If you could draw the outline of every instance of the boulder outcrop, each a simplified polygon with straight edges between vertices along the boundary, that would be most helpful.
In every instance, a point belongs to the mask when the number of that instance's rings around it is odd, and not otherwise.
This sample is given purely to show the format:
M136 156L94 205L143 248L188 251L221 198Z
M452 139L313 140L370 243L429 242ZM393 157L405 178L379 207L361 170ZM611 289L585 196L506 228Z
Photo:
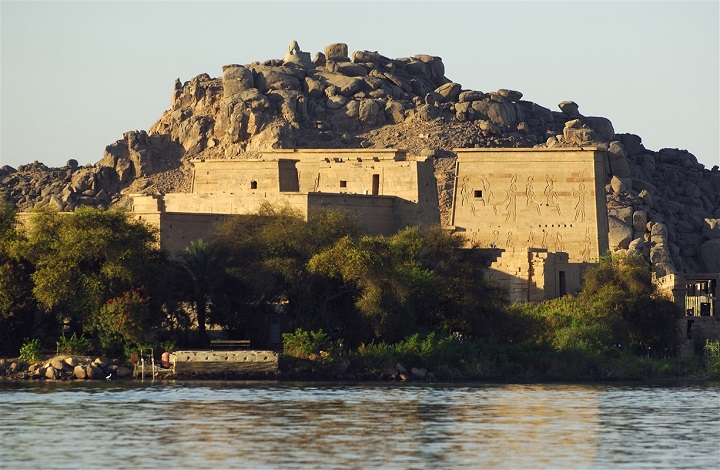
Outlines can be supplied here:
M483 91L467 89L445 76L445 65L439 56L421 55L392 59L372 50L349 53L346 43L330 44L312 60L293 40L282 59L222 66L222 74L214 79L205 72L185 82L175 80L168 109L148 131L127 131L120 140L108 145L99 163L79 168L75 160L60 168L49 168L38 162L16 168L0 167L0 193L23 211L43 204L69 211L80 205L106 206L124 203L126 193L187 192L192 158L242 158L253 151L271 148L374 148L401 147L418 154L424 149L434 149L441 215L448 215L455 147L605 146L608 150L607 202L611 220L611 249L639 251L656 264L658 272L699 272L712 270L716 264L720 211L720 170L704 168L686 149L647 150L638 135L617 133L609 119L582 115L577 102L561 101L556 112L525 99L520 91L506 89Z
M6 378L10 379L63 380L105 380L125 378L129 378L134 374L131 368L103 356L94 358L87 356L79 356L57 355L45 361L31 364L24 363L21 361L9 363L4 359L0 359L0 379Z

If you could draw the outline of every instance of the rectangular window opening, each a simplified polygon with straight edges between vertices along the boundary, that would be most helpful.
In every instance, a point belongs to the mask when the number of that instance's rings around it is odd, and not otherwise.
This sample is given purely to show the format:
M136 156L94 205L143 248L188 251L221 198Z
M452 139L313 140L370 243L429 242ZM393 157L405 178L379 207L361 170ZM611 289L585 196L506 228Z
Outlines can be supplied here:
M474 197L477 198L481 198L483 197L482 190L475 190L474 193Z
M711 316L711 304L706 302L702 302L700 305L700 316Z
M342 188L346 188L347 186L347 181L343 180L340 180L340 187Z

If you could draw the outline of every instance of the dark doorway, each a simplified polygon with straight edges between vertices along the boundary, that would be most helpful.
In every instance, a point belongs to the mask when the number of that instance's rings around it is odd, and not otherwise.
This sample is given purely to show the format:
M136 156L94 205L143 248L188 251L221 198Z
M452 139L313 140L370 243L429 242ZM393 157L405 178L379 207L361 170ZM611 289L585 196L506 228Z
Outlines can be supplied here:
M373 174L372 179L372 195L379 195L380 178L380 174Z
M563 296L567 294L566 281L566 275L565 271L559 271L559 296Z
M299 192L299 175L296 166L296 161L292 160L278 160L278 168L279 190L281 192Z

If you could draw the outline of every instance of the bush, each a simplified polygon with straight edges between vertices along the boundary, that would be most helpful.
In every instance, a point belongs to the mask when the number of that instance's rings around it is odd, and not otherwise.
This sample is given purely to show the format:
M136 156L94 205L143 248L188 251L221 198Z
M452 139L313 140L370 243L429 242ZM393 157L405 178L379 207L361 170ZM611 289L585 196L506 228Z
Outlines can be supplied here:
M149 314L148 299L142 297L138 292L133 290L125 293L121 296L108 300L100 309L97 315L91 318L90 328L97 331L101 346L105 352L121 350L124 344L139 344L145 340L146 333L144 327Z
M378 343L361 344L355 352L351 354L351 361L354 367L364 371L372 375L376 375L400 361L397 353L394 347L383 342Z
M326 363L331 363L340 359L343 354L342 344L340 340L332 340L322 329L315 331L309 331L298 329L293 333L283 333L283 354L287 356L299 359L304 359Z
M704 352L704 356L706 369L709 374L720 376L720 340L713 341L707 340L705 345Z
M395 344L379 343L362 344L351 356L353 367L364 371L370 375L377 375L399 363L408 367L423 367L435 372L438 379L444 380L471 379L486 377L490 370L494 370L494 366L488 356L481 351L483 342L474 341L465 341L455 336L443 336L431 331L428 335L414 334Z
M73 355L87 355L90 350L90 340L88 339L82 334L78 337L75 332L68 340L63 332L59 342L58 353Z
M28 362L35 362L39 361L42 357L42 346L40 340L36 338L31 340L26 338L24 344L21 346L19 358Z

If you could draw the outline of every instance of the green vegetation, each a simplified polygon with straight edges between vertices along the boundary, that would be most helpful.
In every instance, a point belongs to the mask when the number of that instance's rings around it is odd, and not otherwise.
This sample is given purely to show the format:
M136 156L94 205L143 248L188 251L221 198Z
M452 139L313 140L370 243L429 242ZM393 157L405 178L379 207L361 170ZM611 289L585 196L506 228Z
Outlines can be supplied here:
M116 353L123 349L124 344L140 344L147 340L147 328L152 322L148 299L141 296L139 292L133 290L108 300L99 309L96 314L88 318L87 329L96 333L99 343L104 351Z
M338 340L332 340L323 330L311 331L306 331L298 328L294 333L283 333L283 350L284 354L301 359L308 359L313 360L319 358L333 357L341 354L342 348L342 343Z
M228 276L225 271L227 264L226 259L217 245L205 242L202 238L192 242L178 258L179 275L178 279L183 299L191 302L195 311L200 335L204 336L206 331L207 315L208 310L215 300L231 287L226 282Z
M130 220L125 212L113 210L107 211L89 208L79 208L74 213L62 214L47 210L37 212L25 230L15 230L15 211L3 202L0 207L0 317L3 340L0 344L3 353L10 354L18 350L17 338L31 335L43 339L49 344L57 340L64 349L71 349L75 354L94 349L98 352L112 352L117 348L110 339L119 336L121 341L137 341L141 330L146 333L161 323L165 284L161 273L167 269L167 264L161 252L155 248L155 234L149 226ZM110 308L130 292L149 300L140 322L136 310Z
M162 349L208 345L207 326L223 328L229 338L249 339L259 347L269 342L270 324L282 325L284 353L302 370L323 374L343 369L372 378L399 363L433 370L437 379L576 380L681 376L720 371L720 345L708 341L703 359L683 361L673 358L678 343L677 308L656 293L648 264L636 257L607 257L586 273L583 292L535 304L506 305L503 291L487 280L485 251L464 249L462 239L441 230L409 227L391 236L362 236L355 220L343 211L315 211L307 220L289 207L263 206L256 214L228 217L208 240L194 240L184 252L171 259L156 248L154 231L121 211L80 208L71 214L38 211L28 230L15 231L15 212L9 204L0 203L0 353L31 352L30 341L23 345L19 338L35 337L33 345L58 341L60 352L79 354L96 351L122 356L149 344Z
M713 341L707 340L705 345L704 352L705 365L708 372L709 373L717 377L720 377L720 340Z
M33 293L39 304L48 311L56 313L58 321L68 325L72 332L92 322L91 318L107 300L121 295L131 289L149 289L160 264L160 253L154 247L154 233L149 227L129 221L126 213L118 211L106 211L89 208L80 208L68 215L48 211L38 212L32 222L27 238L21 245L22 252L36 268L31 276L34 284Z
M42 346L40 340L37 338L30 340L26 338L23 344L20 348L19 359L29 362L35 362L39 361L42 357Z
M283 333L283 353L286 364L285 368L297 372L316 374L333 373L345 360L345 355L341 341L337 339L333 340L322 330L306 331L298 328L294 333Z
M372 337L356 338L363 340L397 341L414 332L439 330L456 331L466 334L483 336L490 335L502 315L499 291L487 283L483 275L483 259L469 259L471 252L460 250L463 241L437 228L425 231L413 226L388 237L343 237L332 246L313 256L308 262L309 272L342 281L334 294L336 299L345 298L347 305L351 302L361 319L365 320L372 331Z
M22 254L17 246L25 239L15 229L15 208L0 197L0 350L4 349L8 353L16 353L22 344L21 339L32 335L38 325L36 317L37 303L32 292L32 281L33 265Z
M565 350L600 355L616 349L628 349L637 354L664 354L675 350L679 337L677 329L678 311L673 303L657 295L651 280L651 270L642 258L633 256L602 257L598 265L586 271L584 287L580 295L564 297L534 304L515 305L511 308L536 320L532 338L537 342L544 342L561 351Z
M58 342L58 353L70 355L86 355L89 353L91 346L90 340L82 334L79 336L75 333L69 338L63 333Z

